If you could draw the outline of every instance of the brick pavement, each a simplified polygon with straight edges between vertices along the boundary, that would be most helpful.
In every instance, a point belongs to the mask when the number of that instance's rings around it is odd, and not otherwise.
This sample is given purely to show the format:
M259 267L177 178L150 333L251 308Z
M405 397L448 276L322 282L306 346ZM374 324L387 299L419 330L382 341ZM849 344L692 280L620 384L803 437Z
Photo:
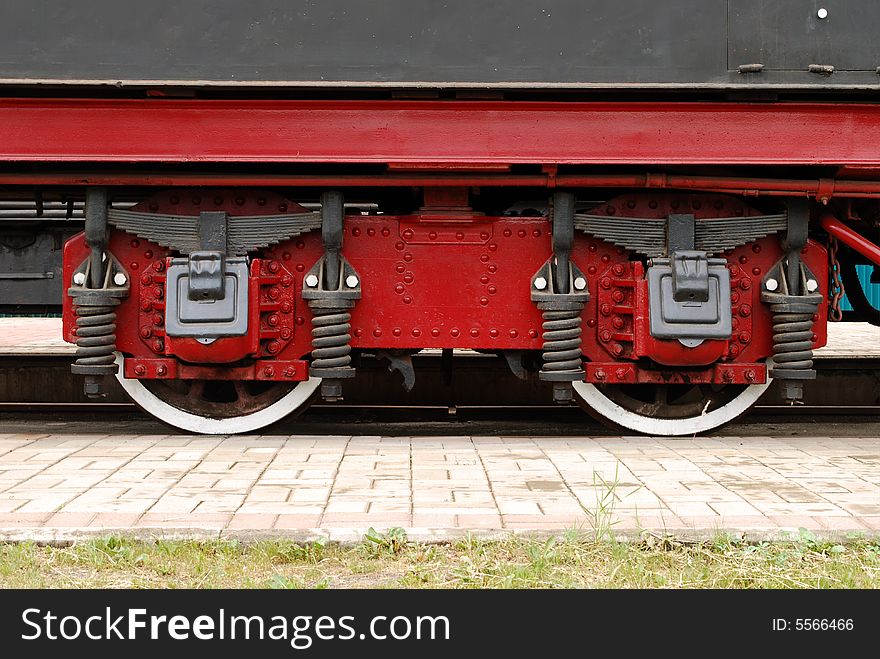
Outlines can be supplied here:
M509 532L558 532L578 528L589 533L595 524L610 520L617 535L631 537L645 531L701 538L723 530L756 538L777 536L803 527L821 535L880 534L880 447L876 438L814 438L724 437L672 440L645 438L567 437L563 438L320 436L240 436L223 438L176 435L112 435L96 434L0 433L0 538L54 541L119 532L151 537L328 537L342 541L359 539L367 528L404 527L412 538L435 540L470 532L490 535ZM613 500L611 518L599 512Z

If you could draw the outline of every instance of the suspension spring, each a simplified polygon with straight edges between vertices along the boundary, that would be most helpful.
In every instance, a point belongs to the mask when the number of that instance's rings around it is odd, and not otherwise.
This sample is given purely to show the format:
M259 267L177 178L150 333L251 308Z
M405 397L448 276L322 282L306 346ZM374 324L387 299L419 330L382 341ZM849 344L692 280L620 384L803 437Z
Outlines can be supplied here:
M114 304L103 304L93 305L74 302L74 309L77 317L76 324L77 345L75 366L80 373L102 374L115 372L116 328L116 317L115 306L119 302L111 299Z
M774 377L785 378L797 377L796 371L811 371L813 364L812 359L813 315L816 311L802 312L790 311L792 304L770 304L772 315Z
M351 314L344 310L337 308L322 309L313 307L312 354L311 370L347 368L351 365L350 324Z
M544 310L542 327L543 371L557 373L570 373L582 371L581 356L581 309L571 309L569 310Z

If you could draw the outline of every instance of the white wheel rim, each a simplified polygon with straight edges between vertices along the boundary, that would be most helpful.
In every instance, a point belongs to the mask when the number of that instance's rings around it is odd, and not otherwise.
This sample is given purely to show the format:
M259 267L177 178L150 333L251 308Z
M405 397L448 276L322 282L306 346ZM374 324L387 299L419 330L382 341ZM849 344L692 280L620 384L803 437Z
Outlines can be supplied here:
M749 385L742 393L725 405L699 416L671 419L646 417L621 407L606 396L593 384L582 382L573 383L575 393L588 405L603 417L625 428L648 435L667 436L678 436L691 435L714 429L736 418L754 404L772 383L769 377L766 383Z
M282 419L306 404L319 386L322 378L310 378L306 381L300 381L293 390L274 403L260 410L241 416L226 418L218 418L204 417L181 410L162 400L145 387L140 380L125 378L123 374L123 356L116 352L116 363L119 367L116 377L121 386L135 403L157 419L183 430L203 434L235 434L254 431L265 427Z

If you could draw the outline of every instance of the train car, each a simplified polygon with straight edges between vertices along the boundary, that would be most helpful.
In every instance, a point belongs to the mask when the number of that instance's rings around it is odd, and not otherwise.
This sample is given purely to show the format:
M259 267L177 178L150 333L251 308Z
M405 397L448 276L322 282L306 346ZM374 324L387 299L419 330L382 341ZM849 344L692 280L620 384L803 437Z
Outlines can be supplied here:
M534 373L560 405L576 403L615 425L653 435L689 435L717 428L747 410L774 381L793 404L815 376L811 352L825 343L827 321L845 318L839 302L846 290L853 307L846 318L878 323L877 312L860 293L855 268L880 263L880 46L874 36L880 5L856 0L572 0L520 1L342 0L153 0L33 0L0 6L0 212L0 235L26 236L0 240L0 282L7 305L52 303L38 296L55 285L66 339L78 346L74 368L93 397L115 376L137 405L169 424L202 433L251 432L304 409L314 400L340 401L363 356L381 354L412 382L412 354L431 348L444 356L461 349L503 355L516 373Z

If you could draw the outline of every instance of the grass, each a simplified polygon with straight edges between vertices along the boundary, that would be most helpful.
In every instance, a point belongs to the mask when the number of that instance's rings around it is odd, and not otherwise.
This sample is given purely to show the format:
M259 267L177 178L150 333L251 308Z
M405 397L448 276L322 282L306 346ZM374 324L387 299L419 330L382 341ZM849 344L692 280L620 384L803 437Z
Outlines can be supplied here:
M646 536L639 542L619 543L572 531L560 536L542 539L518 537L490 541L469 537L453 543L428 545L410 542L402 528L381 532L371 529L360 544L348 545L320 542L304 544L282 541L267 541L244 544L234 541L199 542L162 540L147 542L115 537L79 542L61 548L20 542L0 544L0 588L531 588L880 588L880 541L853 538L841 544L819 541L806 531L787 541L750 543L723 536L704 542L682 542L669 537Z

